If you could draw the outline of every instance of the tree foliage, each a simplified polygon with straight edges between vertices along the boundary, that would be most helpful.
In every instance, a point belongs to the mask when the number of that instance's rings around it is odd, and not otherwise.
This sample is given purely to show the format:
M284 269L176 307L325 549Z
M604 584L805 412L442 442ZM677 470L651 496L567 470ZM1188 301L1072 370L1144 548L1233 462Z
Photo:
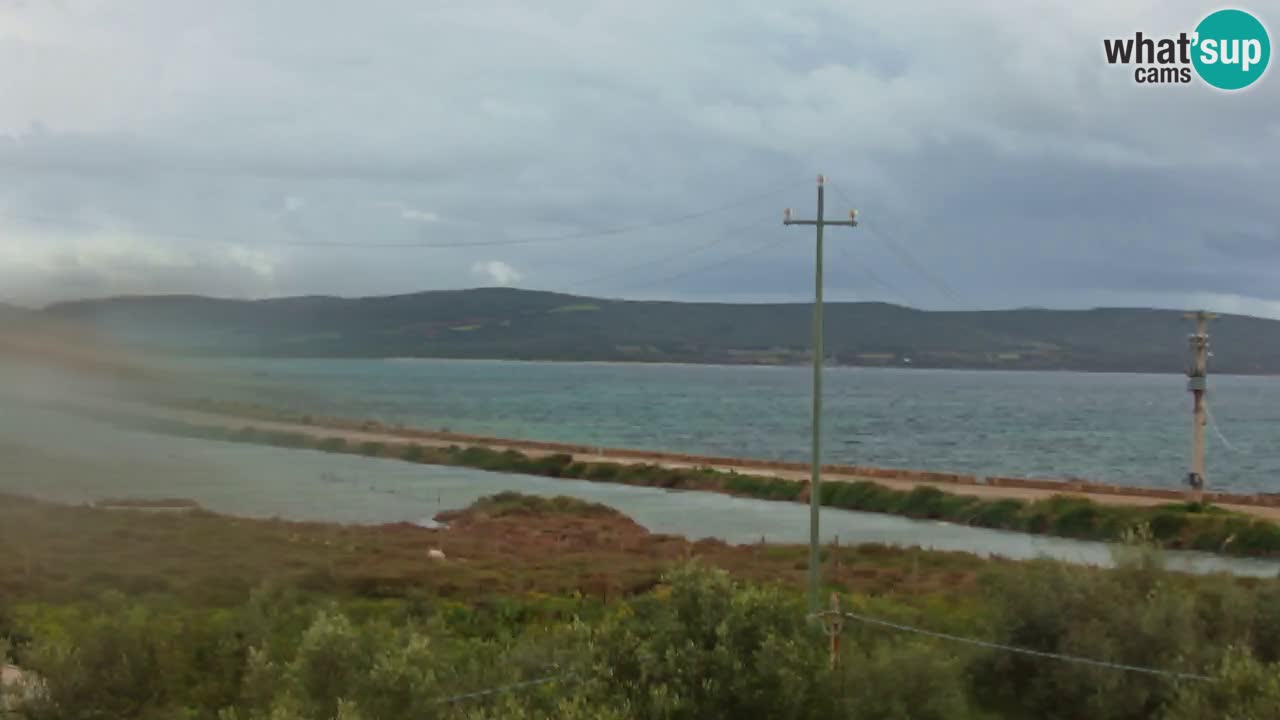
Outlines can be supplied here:
M192 608L167 599L109 595L89 604L25 606L12 611L8 624L35 638L22 652L22 665L46 680L40 699L24 708L26 720L185 718L189 720L486 720L554 717L647 720L741 718L892 720L1067 718L1187 720L1208 717L1250 720L1273 717L1280 704L1280 667L1274 659L1276 581L1262 581L1252 588L1224 578L1200 579L1166 573L1157 554L1138 537L1114 572L1048 562L997 566L986 573L981 596L971 606L935 599L847 598L848 608L910 626L960 634L1020 648L1213 677L1210 681L1188 680L958 644L941 638L848 620L836 666L832 666L828 637L792 589L738 583L723 572L691 564L674 568L656 590L602 608L581 604L576 620L546 619L531 601L509 598L468 605L435 598L392 600L310 596L285 587L264 587L238 608Z

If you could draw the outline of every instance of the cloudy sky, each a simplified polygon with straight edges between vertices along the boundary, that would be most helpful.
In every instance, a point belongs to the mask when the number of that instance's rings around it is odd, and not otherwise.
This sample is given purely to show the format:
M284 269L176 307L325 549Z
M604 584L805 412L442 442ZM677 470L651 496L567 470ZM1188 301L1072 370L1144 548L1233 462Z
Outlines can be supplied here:
M23 303L120 293L189 292L244 298L296 294L382 294L503 284L620 297L745 301L804 300L812 295L812 231L780 226L784 206L812 216L816 173L829 174L828 215L859 207L864 227L829 231L828 298L885 300L929 308L1116 305L1199 306L1280 317L1280 81L1274 70L1244 93L1226 94L1201 85L1139 86L1129 71L1103 62L1102 38L1188 31L1216 4L1178 0L900 3L844 0L569 1L369 0L361 3L308 0L0 0L0 300Z

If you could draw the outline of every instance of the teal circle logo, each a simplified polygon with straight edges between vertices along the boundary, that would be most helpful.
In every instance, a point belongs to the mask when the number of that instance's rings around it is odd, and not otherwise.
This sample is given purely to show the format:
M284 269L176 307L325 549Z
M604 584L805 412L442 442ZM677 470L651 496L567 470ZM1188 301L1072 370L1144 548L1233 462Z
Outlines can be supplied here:
M1270 58L1270 41L1265 27L1256 17L1242 10L1223 9L1206 16L1197 26L1192 61L1198 74L1209 85L1222 90L1238 90L1250 86L1264 74Z

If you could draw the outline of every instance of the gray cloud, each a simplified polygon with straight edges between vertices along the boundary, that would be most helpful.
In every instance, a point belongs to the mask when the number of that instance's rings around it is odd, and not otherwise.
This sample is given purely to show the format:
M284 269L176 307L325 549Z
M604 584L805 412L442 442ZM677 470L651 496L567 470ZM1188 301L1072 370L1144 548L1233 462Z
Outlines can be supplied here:
M1232 96L1197 86L1141 87L1102 59L1102 37L1189 30L1207 8L1188 0L1146 6L1108 2L876 4L832 1L596 4L382 0L359 4L286 2L205 4L132 0L116 3L0 4L0 299L34 303L74 296L135 292L195 292L234 296L389 293L477 284L476 267L515 269L521 286L635 297L801 301L810 297L812 240L802 229L780 227L782 206L812 214L812 176L831 174L830 212L858 205L866 227L832 234L828 297L890 300L929 307L977 307L1211 304L1221 310L1280 315L1279 211L1271 172L1280 158L1280 88L1273 72L1256 88ZM648 224L723 204L773 188L777 192L706 217L636 232L540 244L426 249L299 246L293 243L482 243Z

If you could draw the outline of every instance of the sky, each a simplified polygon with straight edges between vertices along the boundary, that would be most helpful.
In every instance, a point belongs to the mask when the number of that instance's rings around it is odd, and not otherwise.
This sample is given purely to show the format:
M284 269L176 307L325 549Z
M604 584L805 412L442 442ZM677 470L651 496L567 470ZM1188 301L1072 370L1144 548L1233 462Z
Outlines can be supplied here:
M1189 307L1280 317L1280 81L1274 68L1248 90L1228 94L1201 84L1138 85L1130 69L1105 64L1103 38L1188 32L1215 4L1182 0L913 2L810 0L601 1L305 0L0 0L0 301L29 305L116 294L191 293L250 298L305 294L368 295L499 285L612 297L745 302L810 301L813 291L813 228L782 226L783 208L813 217L816 174L827 174L827 217L860 211L860 227L827 229L825 285L828 300L878 300L934 309L1127 306ZM1256 14L1280 28L1280 8L1258 2Z

